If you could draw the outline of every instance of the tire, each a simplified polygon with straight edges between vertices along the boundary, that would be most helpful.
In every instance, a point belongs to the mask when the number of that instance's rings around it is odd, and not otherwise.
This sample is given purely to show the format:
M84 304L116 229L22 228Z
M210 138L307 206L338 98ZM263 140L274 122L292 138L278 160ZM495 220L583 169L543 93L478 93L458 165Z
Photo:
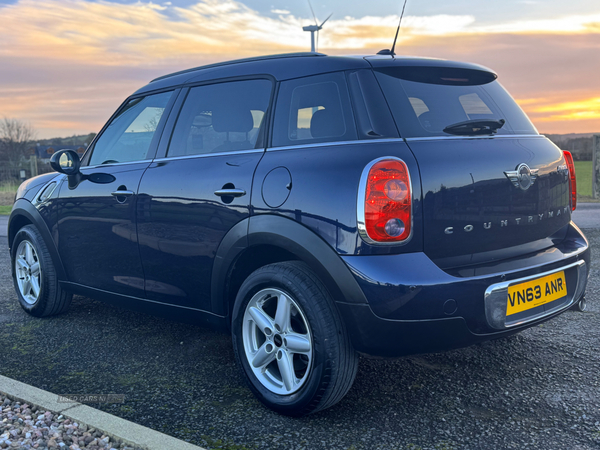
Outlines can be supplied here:
M27 313L37 317L42 317L59 314L66 311L70 306L72 294L65 292L59 285L54 265L47 247L39 231L32 225L26 225L17 232L12 247L12 268L13 280L18 299L21 306Z
M235 357L251 390L258 399L269 408L281 414L298 417L325 409L332 406L343 398L352 385L358 368L358 356L351 344L349 337L332 299L321 282L305 264L297 261L290 261L268 265L256 270L244 281L237 295L232 314L232 332Z

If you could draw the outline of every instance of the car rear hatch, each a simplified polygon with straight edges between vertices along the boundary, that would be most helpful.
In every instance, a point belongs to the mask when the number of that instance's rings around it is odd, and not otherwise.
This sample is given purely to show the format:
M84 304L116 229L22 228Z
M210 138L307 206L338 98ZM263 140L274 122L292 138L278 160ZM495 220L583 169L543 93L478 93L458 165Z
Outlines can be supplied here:
M570 195L569 174L562 152L547 139L539 135L527 117L498 82L495 74L480 66L431 60L388 60L372 60L376 77L385 95L401 134L406 140L418 162L423 194L424 252L441 267L452 268L507 259L548 248L564 238L570 218Z

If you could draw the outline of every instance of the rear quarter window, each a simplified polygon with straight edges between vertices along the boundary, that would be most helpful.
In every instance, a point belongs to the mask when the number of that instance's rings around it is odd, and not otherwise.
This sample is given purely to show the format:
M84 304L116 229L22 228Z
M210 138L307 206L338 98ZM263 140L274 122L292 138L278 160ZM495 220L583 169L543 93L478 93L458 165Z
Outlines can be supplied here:
M282 82L280 88L275 111L272 146L276 147L351 140L357 140L357 134L351 107L345 78L343 73L333 73Z

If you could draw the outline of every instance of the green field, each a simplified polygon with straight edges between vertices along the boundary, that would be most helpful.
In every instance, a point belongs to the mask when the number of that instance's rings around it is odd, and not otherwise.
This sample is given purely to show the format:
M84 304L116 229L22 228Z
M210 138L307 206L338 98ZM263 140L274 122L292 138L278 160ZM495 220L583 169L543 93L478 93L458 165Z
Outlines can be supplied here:
M0 215L6 215L10 214L14 197L18 187L16 184L8 183L0 184Z
M574 161L575 166L577 189L578 197L586 197L591 198L592 194L592 161Z

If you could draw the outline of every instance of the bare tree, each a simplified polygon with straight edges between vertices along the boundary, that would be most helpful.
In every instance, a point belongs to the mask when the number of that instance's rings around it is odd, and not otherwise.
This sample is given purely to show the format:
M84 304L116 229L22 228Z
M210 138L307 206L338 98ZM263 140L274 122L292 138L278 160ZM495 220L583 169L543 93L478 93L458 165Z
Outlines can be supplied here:
M30 124L16 119L6 117L0 121L0 160L6 161L13 167L21 163L21 161L27 157L27 152L36 136L36 132Z

